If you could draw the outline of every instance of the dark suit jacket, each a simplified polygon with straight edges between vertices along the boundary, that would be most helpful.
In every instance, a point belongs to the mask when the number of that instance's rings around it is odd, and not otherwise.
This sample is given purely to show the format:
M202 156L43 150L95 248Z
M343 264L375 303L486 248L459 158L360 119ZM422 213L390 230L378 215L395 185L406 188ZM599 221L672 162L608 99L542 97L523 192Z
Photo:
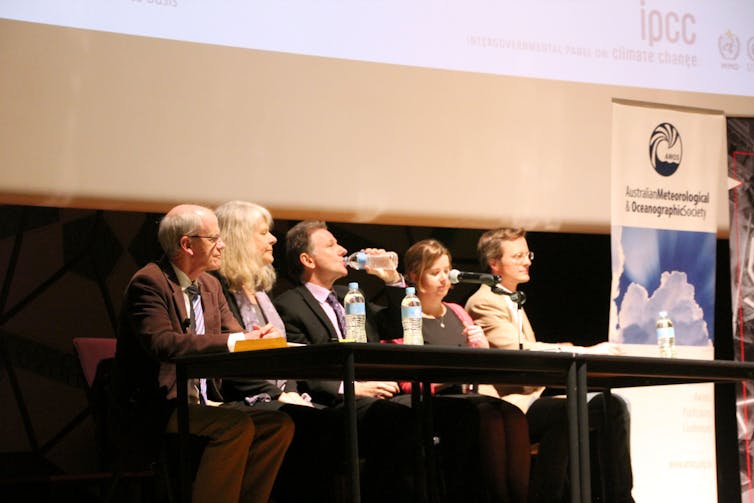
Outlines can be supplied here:
M227 333L244 331L230 311L218 281L205 272L196 279L200 288L205 328L205 335L188 334L187 314L183 294L174 271L168 260L163 260L159 263L150 263L135 273L126 289L120 315L116 356L116 377L121 397L138 406L160 406L159 401L176 397L176 383L175 366L169 360L179 355L201 352L227 351ZM214 400L222 396L212 396Z
M305 286L300 285L283 293L274 300L275 306L285 324L287 341L305 344L320 344L338 341L337 332L319 303ZM386 287L388 307L379 306L373 303L367 303L366 330L368 342L378 342L382 339L390 339L403 336L395 331L395 327L400 325L400 303L405 293L404 288ZM337 381L299 381L298 391L310 393L314 402L326 405L337 405L343 398L338 394L340 383ZM344 286L336 285L334 289L341 303L348 289Z

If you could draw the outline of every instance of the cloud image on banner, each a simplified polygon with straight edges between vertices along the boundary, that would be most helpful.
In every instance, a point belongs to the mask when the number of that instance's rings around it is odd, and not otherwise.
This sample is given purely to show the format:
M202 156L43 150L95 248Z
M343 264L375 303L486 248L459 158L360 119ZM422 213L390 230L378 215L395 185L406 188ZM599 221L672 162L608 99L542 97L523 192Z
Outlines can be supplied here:
M676 334L676 345L703 346L712 345L714 330L714 276L710 277L709 271L714 270L716 245L715 234L700 232L670 231L655 229L625 227L619 230L621 237L613 240L614 276L619 279L614 297L616 305L620 306L617 313L618 325L621 329L614 342L630 344L656 344L655 325L659 311L666 311L673 322Z

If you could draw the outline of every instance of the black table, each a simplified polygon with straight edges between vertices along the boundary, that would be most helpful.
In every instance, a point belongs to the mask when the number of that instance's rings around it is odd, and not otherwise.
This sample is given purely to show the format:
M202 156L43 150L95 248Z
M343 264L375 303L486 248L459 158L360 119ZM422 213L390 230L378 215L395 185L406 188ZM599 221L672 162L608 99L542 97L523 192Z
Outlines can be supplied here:
M614 388L709 382L720 383L754 379L754 364L714 360L665 359L641 357L589 355L569 352L552 352L350 343L333 343L320 345L231 353L220 353L182 356L175 359L178 384L178 423L182 448L188 435L187 379L202 377L239 377L289 379L330 379L343 381L347 423L346 433L350 462L350 502L360 502L354 380L391 380L427 383L437 382L498 383L536 385L564 388L568 401L569 435L571 480L580 482L571 484L571 502L591 502L587 398L587 390L608 390ZM181 501L190 501L190 482L185 464L186 457L181 454Z

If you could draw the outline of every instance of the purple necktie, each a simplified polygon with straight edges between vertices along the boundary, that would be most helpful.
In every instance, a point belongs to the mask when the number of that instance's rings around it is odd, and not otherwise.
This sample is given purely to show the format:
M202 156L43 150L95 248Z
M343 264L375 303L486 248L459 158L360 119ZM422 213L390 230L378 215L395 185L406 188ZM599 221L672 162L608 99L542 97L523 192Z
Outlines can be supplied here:
M340 335L343 339L347 336L346 331L346 323L342 305L339 302L335 293L331 291L326 299L327 302L331 307L335 313L337 321L339 326L340 331Z

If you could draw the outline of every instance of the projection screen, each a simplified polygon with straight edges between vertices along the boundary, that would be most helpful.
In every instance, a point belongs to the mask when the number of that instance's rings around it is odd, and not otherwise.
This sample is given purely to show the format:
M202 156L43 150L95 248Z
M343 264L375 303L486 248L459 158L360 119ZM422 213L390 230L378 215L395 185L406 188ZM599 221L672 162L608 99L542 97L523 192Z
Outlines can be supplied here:
M277 218L321 218L335 221L468 227L520 224L537 231L609 232L611 101L616 98L718 110L737 117L754 115L754 3L742 1L538 1L403 2L383 0L334 1L64 0L0 2L0 166L1 203L160 211L177 202L219 203L236 197L266 205ZM727 233L727 208L720 208L718 229Z

